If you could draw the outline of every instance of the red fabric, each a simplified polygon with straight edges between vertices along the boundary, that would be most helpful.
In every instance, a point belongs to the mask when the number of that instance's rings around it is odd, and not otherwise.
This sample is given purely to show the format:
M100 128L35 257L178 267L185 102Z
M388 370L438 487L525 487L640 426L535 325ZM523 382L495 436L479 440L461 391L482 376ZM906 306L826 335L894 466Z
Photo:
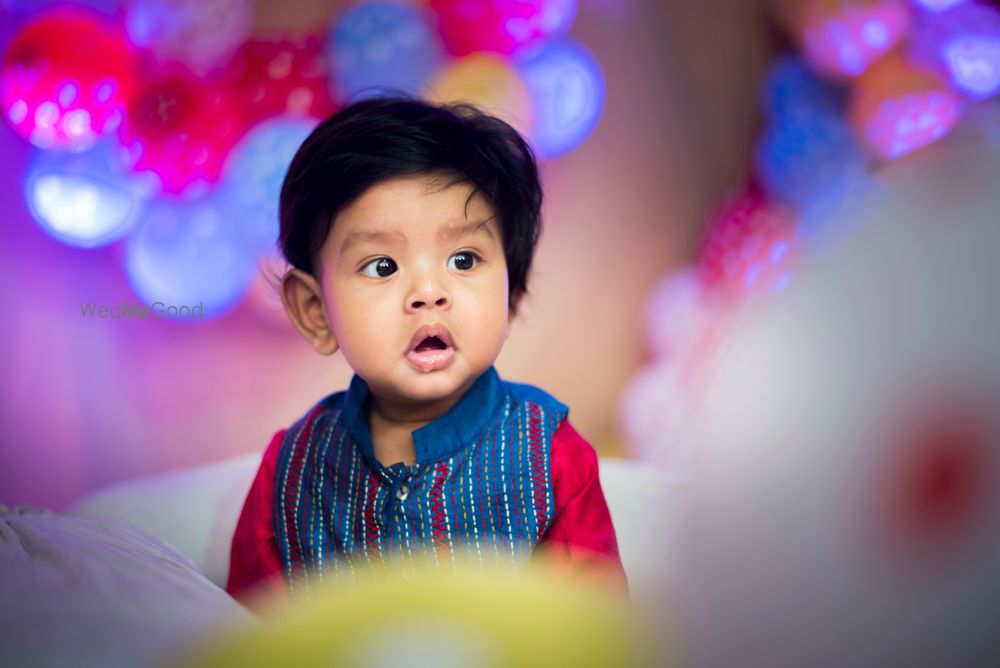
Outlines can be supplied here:
M273 528L274 479L278 455L286 430L282 430L274 435L263 456L262 462L249 491L236 527L231 548L230 568L226 591L245 604L249 596L261 588L282 590L283 580L281 556L275 538Z
M539 542L536 552L569 577L579 577L594 583L622 590L628 587L621 563L614 528L598 477L598 457L592 446L580 436L568 421L564 421L554 435L551 446L550 467L554 498L554 512L551 524ZM260 587L285 591L280 554L273 531L274 478L279 451L285 434L284 430L276 433L264 454L262 462L243 507L232 542L230 568L226 590L243 603Z
M568 576L627 592L627 579L620 560L616 535L598 475L598 457L593 447L566 420L555 433L551 447L551 471L555 509L552 522L539 542L537 551Z

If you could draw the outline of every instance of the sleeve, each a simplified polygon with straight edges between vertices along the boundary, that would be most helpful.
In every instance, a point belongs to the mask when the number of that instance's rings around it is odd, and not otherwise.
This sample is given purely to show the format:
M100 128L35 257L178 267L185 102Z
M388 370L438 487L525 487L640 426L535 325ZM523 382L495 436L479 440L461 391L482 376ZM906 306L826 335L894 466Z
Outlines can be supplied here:
M567 420L562 423L554 435L551 450L551 475L555 506L552 522L540 541L539 550L557 569L572 577L577 577L627 593L627 578L621 563L614 526L599 480L598 457L593 447L583 439Z
M276 464L285 433L283 429L275 435L265 452L259 469L249 491L236 527L231 548L230 567L226 591L242 603L247 604L252 595L265 588L271 591L285 591L280 554L274 534L273 521L274 487Z

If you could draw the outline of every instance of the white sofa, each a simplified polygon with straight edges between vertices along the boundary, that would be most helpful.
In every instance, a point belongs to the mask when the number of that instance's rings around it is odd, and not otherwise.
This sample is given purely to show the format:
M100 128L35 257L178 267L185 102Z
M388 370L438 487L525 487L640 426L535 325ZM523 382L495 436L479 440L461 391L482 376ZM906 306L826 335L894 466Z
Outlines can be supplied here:
M252 454L188 470L129 481L87 496L70 509L70 514L122 521L137 527L165 541L193 560L211 581L223 588L227 579L230 542L243 502L260 461L260 455ZM650 590L650 585L668 578L673 556L671 535L676 529L685 487L683 480L670 477L632 460L605 458L600 461L601 481L616 529L622 560L634 595Z

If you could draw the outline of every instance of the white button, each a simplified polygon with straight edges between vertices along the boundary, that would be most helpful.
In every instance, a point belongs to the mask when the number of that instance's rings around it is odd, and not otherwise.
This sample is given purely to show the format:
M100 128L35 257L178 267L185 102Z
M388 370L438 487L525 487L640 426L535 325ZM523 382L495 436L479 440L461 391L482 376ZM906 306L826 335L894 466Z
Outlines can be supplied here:
M408 485L404 483L398 488L396 494L396 498L400 501L405 501L408 496L409 490Z

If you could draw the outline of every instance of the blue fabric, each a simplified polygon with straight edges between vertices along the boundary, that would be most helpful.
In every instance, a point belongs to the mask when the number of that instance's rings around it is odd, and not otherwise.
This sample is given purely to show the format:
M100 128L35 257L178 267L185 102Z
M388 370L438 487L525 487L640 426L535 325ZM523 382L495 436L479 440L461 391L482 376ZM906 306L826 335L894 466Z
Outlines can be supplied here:
M502 382L494 367L490 367L474 383L462 398L447 413L412 433L416 456L415 464L423 465L446 459L456 454L479 436L496 414L503 402ZM370 391L366 382L355 374L343 399L342 409L345 423L366 460L373 466L379 465L374 452L368 413L370 397ZM538 396L532 397L536 402L542 397L555 404L565 413L566 407L539 390L532 388Z
M425 556L453 561L461 551L471 552L485 563L526 557L549 527L555 508L549 464L552 438L567 414L567 407L537 388L502 381L490 367L447 413L413 433L417 462L409 467L400 462L384 468L375 458L368 415L370 389L355 375L347 391L329 395L287 431L277 462L274 507L275 536L289 583L306 573L333 570L394 555Z

